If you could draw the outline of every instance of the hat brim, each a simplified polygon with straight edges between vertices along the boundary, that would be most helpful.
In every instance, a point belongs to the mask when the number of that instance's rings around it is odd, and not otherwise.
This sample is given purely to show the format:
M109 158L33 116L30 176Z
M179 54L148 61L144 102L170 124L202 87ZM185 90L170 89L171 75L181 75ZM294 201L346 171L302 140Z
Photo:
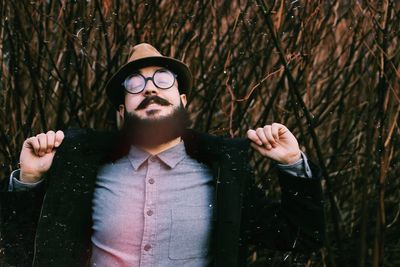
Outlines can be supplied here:
M127 76L129 76L134 71L144 67L153 66L157 66L164 67L172 71L177 75L178 87L180 94L187 94L192 87L192 76L190 71L187 65L180 61L173 58L166 57L162 56L155 56L143 58L129 62L122 66L109 80L106 85L106 92L109 99L112 103L115 108L118 109L120 104L124 103L124 94L125 96L123 85L122 85Z

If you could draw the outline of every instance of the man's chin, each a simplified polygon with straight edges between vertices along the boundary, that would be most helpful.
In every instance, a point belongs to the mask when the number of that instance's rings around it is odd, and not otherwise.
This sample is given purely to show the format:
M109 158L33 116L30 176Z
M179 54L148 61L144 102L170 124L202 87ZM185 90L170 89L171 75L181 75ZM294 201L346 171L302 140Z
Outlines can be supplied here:
M168 107L165 107L156 106L152 107L148 107L136 113L137 116L141 119L159 119L170 116L173 112L175 110L167 110Z
M162 144L172 140L178 137L182 134L184 129L190 125L190 118L182 105L171 110L164 110L156 108L146 109L133 113L125 113L125 123L123 130L132 144L141 146L152 146Z
M162 117L161 114L160 116L161 110L159 109L148 109L150 110L146 110L145 113L146 115L144 119L148 118L149 119L156 119Z
M146 120L159 120L167 117L171 115L170 113L166 114L163 110L157 109L147 109L149 110L145 110L144 113L139 116L139 118Z

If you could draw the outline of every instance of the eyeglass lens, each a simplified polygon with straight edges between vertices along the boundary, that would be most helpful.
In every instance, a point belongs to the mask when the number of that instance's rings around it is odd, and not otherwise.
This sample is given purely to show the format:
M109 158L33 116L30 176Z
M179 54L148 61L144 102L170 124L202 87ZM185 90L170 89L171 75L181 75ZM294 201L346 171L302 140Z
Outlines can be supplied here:
M175 77L173 73L167 70L161 69L162 70L157 70L153 75L153 77L144 78L141 74L134 74L130 76L124 81L124 85L127 91L131 92L132 93L138 93L142 91L145 87L148 80L152 80L155 86L161 89L167 89L173 86L173 85L175 81Z

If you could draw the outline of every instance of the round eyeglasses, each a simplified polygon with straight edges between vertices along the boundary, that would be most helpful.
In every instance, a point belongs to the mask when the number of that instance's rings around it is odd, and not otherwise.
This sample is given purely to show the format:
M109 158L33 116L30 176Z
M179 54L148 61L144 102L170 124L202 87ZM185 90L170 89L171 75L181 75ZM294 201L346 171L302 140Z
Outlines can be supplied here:
M176 79L176 76L177 75L166 69L160 69L155 71L152 77L144 77L142 74L138 73L133 74L127 77L122 84L127 92L133 94L137 94L142 92L146 86L147 83L150 79L156 87L160 89L167 89L171 88L174 84Z

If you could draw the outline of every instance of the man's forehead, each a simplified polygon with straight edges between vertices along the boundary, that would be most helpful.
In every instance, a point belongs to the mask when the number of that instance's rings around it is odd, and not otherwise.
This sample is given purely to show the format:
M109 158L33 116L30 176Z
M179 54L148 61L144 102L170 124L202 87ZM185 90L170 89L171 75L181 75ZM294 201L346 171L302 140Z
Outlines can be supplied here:
M167 68L159 66L148 66L146 67L134 70L133 72L136 73L144 74L142 73L146 72L154 72L161 69L167 69Z

